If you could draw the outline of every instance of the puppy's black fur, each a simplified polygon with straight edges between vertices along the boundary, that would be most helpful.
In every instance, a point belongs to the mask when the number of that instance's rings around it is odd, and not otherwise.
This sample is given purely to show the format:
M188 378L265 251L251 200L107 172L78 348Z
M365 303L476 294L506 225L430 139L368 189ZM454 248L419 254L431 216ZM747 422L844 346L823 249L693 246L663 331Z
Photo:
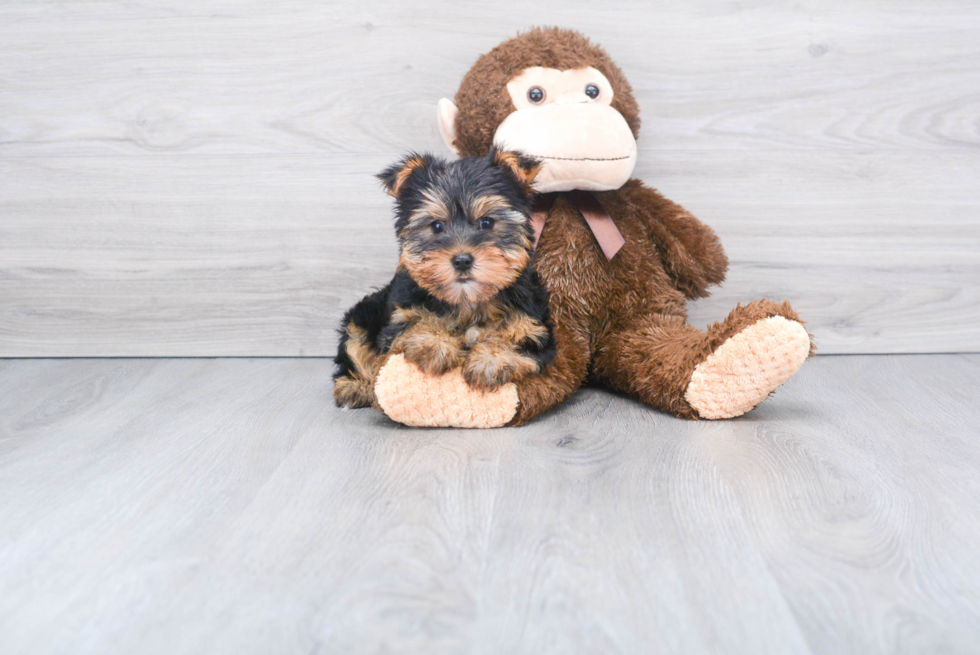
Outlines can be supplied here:
M395 230L402 251L397 272L386 286L370 294L345 313L340 326L340 343L335 362L335 397L338 405L353 407L374 404L373 380L389 353L399 351L430 374L464 365L464 376L471 385L488 390L529 373L538 372L554 358L555 345L549 319L547 293L533 269L532 230L530 223L530 186L540 164L516 153L493 150L489 155L448 162L429 155L411 155L378 175L388 192L396 198ZM492 341L501 358L499 367L486 345ZM470 360L477 350L485 357L479 367ZM506 361L522 362L520 375ZM514 339L509 349L503 340Z

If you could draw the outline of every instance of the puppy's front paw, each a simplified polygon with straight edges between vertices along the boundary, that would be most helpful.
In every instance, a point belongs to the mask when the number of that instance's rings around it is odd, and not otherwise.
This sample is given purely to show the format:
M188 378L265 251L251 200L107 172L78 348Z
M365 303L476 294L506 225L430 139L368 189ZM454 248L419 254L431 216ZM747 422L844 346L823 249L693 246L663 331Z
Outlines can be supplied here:
M450 336L421 331L410 331L402 337L397 345L397 351L403 353L406 359L414 364L425 373L432 375L441 375L459 366L462 358L462 348L458 341Z
M472 347L463 366L463 377L469 386L482 391L492 391L509 382L515 382L530 374L538 372L538 365L536 361L518 353L511 343L492 343L483 342Z

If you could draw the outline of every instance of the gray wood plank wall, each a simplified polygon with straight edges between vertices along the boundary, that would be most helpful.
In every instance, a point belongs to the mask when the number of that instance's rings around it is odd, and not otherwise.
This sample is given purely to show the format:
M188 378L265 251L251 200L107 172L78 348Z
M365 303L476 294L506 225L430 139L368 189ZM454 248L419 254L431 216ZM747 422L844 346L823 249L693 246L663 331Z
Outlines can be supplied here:
M109 2L0 4L0 356L324 355L334 348L333 327L343 309L391 274L396 256L387 200L371 175L408 148L445 152L435 124L435 103L452 93L476 56L530 24L557 24L580 29L605 46L626 72L644 111L637 175L717 228L733 263L726 285L691 308L695 324L721 319L734 303L758 297L790 298L815 332L822 353L980 351L980 5L964 0L688 3L450 2Z

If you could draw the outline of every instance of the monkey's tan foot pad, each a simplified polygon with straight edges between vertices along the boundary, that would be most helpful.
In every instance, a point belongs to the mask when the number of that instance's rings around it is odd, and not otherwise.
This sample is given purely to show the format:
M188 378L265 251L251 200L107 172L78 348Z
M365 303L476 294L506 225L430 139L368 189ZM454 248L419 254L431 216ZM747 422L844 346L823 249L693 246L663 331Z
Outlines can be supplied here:
M732 336L695 368L684 397L702 418L711 419L733 418L748 412L768 396L773 390L792 376L809 355L811 346L810 337L802 324L778 315L760 320Z
M516 415L519 400L516 385L506 384L492 392L483 392L472 389L466 383L460 370L456 369L440 376L431 376L424 373L400 354L391 356L378 373L374 389L378 403L388 417L397 422L414 427L490 428L504 426Z

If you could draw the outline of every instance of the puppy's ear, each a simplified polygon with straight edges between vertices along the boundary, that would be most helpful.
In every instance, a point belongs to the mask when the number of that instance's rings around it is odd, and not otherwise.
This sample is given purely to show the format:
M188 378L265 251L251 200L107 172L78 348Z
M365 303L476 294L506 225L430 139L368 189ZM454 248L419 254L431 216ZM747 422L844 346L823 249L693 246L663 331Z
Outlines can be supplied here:
M531 193L533 181L542 168L542 161L526 156L522 152L502 150L493 145L488 156L493 165L503 169L522 185L526 193Z
M389 167L377 175L389 195L397 198L402 196L410 181L418 177L420 173L428 172L435 162L434 156L427 154L410 153L399 162Z

